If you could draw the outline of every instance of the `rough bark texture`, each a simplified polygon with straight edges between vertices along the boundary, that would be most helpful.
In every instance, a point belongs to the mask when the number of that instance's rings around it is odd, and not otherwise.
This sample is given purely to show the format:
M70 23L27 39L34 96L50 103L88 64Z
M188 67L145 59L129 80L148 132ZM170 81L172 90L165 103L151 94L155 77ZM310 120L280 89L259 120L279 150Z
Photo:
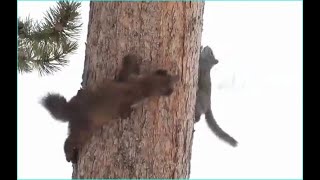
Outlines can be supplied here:
M169 97L153 98L149 99L137 106L129 119L120 119L111 125L104 127L94 135L80 153L79 163L74 166L73 178L189 178L193 128L194 112L198 74L198 61L202 28L202 18L204 7L204 2L162 2L158 3L124 2L91 2L84 72L82 87L93 88L98 84L103 82L104 78L113 79L119 70L122 57L128 53L137 53L143 57L142 68L144 72L162 68L166 69L171 73L179 74L181 79L175 87L175 92Z

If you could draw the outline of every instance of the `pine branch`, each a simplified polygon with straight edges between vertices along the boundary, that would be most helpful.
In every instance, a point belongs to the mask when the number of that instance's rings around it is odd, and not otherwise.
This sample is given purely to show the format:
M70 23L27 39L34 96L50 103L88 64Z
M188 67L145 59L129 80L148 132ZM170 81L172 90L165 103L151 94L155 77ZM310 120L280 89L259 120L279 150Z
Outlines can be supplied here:
M60 70L64 66L68 64L67 55L73 53L77 50L78 46L77 40L81 31L80 14L78 11L82 3L67 1L58 1L56 7L49 9L45 14L44 21L42 22L34 21L28 17L24 20L18 19L18 71L21 73L27 73L37 69L41 76L53 73Z
M25 72L30 72L37 69L41 76L48 74L52 74L60 70L63 66L67 65L69 61L65 58L68 54L72 54L78 48L78 44L76 42L67 40L59 43L54 43L46 41L39 42L35 41L36 42L24 41L23 40L20 42L19 53L19 64L18 68L20 73Z

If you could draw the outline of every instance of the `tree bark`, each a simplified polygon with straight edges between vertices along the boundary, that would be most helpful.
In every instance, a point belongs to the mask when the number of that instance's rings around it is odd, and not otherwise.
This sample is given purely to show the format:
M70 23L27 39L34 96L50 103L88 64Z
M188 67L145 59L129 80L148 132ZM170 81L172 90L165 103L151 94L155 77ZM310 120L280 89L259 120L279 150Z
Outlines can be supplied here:
M193 130L194 112L198 74L198 62L202 29L204 2L152 2L148 3L136 2L90 2L90 10L86 52L82 86L86 88L95 88L97 84L102 83L104 78L113 79L120 68L122 57L129 53L134 53L143 57L142 68L142 73L160 68L166 69L172 74L178 74L181 78L175 87L173 94L168 97L152 98L148 99L136 107L130 118L117 120L114 124L105 126L91 138L79 154L79 162L73 166L73 178L188 178L190 173L190 165Z

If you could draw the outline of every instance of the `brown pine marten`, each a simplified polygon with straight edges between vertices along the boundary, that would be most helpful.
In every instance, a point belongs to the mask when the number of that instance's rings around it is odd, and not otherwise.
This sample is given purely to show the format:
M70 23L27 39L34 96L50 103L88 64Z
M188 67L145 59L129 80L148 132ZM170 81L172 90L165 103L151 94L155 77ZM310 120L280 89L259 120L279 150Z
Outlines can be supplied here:
M76 163L78 158L78 152L84 144L90 137L93 131L98 128L114 119L123 118L130 116L132 106L140 101L152 96L167 96L172 95L174 83L178 80L178 76L168 74L166 70L160 69L148 74L138 75L139 69L136 62L138 57L131 55L124 57L122 68L125 68L120 71L118 80L106 80L101 86L94 90L80 89L76 95L68 103L63 96L56 94L52 94L50 93L42 99L42 104L50 113L52 117L63 122L69 122L69 135L65 142L64 148L66 156L66 160L69 162ZM131 74L136 74L132 76Z
M211 84L210 71L214 65L215 65L219 62L215 57L213 53L211 48L207 46L201 50L200 51L199 65L198 78L198 87L196 95L195 118L195 123L196 123L200 120L200 116L205 113L205 118L207 123L209 127L215 135L229 144L234 147L236 147L238 143L238 142L221 128L216 121L212 113L211 104Z

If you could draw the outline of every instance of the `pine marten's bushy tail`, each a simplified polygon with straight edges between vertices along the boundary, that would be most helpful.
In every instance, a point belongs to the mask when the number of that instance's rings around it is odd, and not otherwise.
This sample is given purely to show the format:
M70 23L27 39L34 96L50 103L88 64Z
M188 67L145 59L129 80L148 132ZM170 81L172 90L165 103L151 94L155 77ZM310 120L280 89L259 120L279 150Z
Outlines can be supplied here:
M209 127L219 138L223 140L229 144L234 147L236 147L238 143L235 139L228 134L221 128L220 127L217 123L213 115L211 110L209 110L209 111L205 113L205 117L207 121L207 123Z
M49 93L44 97L42 98L41 103L50 113L52 117L63 122L67 122L69 121L68 117L67 108L67 102L65 98L59 94L55 94Z

